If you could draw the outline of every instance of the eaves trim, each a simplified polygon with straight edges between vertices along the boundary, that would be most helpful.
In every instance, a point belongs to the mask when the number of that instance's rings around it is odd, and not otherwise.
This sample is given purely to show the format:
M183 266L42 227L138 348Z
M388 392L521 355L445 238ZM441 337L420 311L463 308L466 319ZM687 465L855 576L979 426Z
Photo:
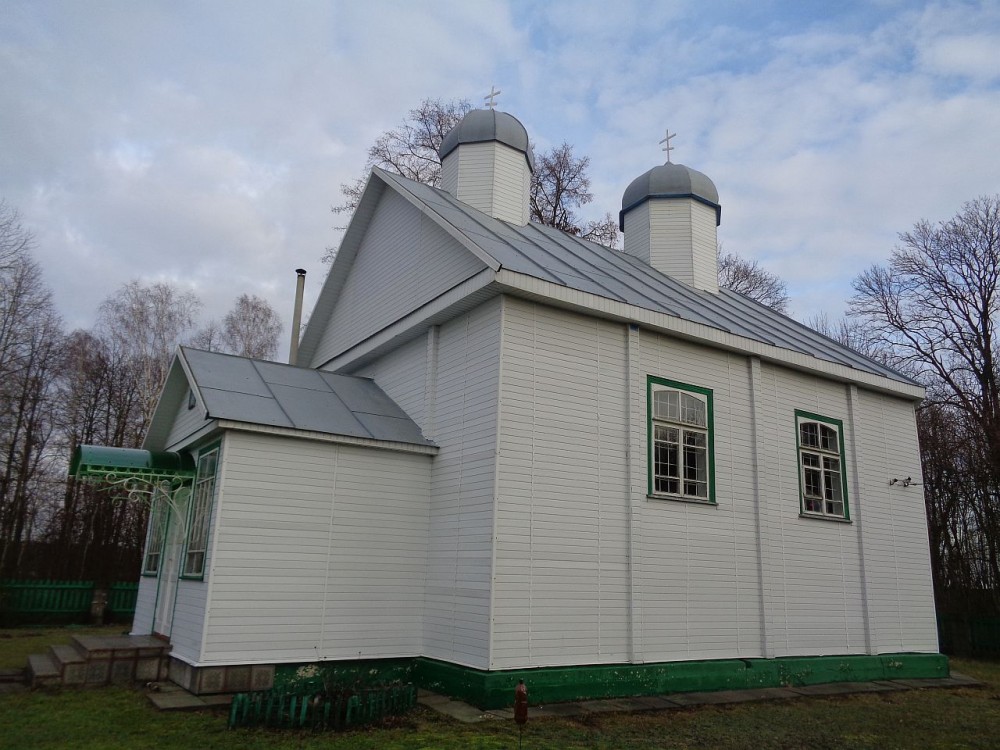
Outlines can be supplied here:
M545 281L532 276L501 268L496 275L496 283L507 291L624 322L635 322L650 328L716 347L825 377L856 384L916 401L925 398L925 388L891 379L724 331L713 327Z
M220 419L217 424L219 428L237 431L271 435L361 447L432 456L437 454L439 450L438 446L422 445L331 434L315 431L255 424L237 421Z

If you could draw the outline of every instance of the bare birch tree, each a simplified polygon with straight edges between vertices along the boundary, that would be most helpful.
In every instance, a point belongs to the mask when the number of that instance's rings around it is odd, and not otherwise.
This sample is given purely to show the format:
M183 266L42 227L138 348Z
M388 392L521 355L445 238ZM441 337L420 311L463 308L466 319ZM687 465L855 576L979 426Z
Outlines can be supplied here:
M235 302L233 307L223 319L222 340L226 350L231 353L256 359L273 360L277 356L278 342L282 327L282 323L278 315L266 300L255 295L242 294Z
M196 315L202 304L193 293L181 291L169 284L162 282L145 285L135 279L125 284L101 304L96 332L105 340L113 353L111 358L125 362L134 370L141 411L141 423L147 424L152 415L163 382L176 347L195 326Z

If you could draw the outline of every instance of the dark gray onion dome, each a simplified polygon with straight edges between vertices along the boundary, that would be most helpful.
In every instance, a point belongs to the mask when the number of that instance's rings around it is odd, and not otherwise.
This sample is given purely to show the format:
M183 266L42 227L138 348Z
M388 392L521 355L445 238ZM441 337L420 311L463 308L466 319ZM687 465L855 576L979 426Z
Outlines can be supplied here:
M534 172L534 162L526 130L519 120L507 113L491 109L470 110L470 112L444 137L438 153L441 161L460 144L496 141L515 149L525 154L530 170Z
M654 167L630 183L623 195L620 217L620 229L624 231L623 221L625 213L652 198L692 198L715 209L718 226L721 221L721 209L718 192L712 180L704 174L681 164L668 163Z

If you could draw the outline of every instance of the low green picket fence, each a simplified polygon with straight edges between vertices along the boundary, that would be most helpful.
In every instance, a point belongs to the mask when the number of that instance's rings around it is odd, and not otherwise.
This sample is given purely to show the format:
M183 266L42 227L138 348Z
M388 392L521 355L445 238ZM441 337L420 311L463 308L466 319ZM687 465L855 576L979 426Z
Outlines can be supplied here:
M413 684L380 686L354 691L344 690L331 695L324 693L288 693L276 691L237 694L233 698L230 709L229 728L252 727L307 729L318 731L336 730L368 724L405 713L415 707L417 691Z
M86 621L89 617L96 586L94 581L72 581L2 580L0 584L0 620L7 622L40 622L54 620L65 622ZM134 616L139 583L129 582L120 582L109 585L106 617L124 620Z

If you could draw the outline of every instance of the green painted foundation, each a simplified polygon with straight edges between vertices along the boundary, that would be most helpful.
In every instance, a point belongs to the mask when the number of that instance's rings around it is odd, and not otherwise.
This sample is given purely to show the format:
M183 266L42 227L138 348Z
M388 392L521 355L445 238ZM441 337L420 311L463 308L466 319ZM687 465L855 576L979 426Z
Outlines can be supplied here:
M874 656L860 655L739 659L562 667L493 671L485 671L421 657L410 659L371 660L276 667L275 688L368 685L393 682L413 682L419 687L462 700L485 710L513 705L514 689L521 678L526 682L531 704L688 692L812 685L823 683L948 677L948 658L942 654L900 653Z
M411 658L339 661L275 666L273 689L279 692L292 692L352 689L365 689L382 685L397 683L405 684L415 682L416 659Z

